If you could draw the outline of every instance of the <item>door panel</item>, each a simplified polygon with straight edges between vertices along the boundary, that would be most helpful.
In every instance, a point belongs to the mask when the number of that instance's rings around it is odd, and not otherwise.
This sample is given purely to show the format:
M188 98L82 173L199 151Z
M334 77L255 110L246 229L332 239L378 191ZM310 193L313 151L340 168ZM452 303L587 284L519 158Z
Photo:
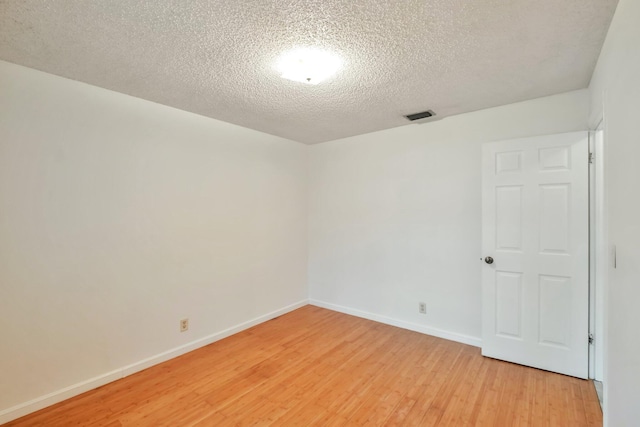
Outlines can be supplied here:
M518 251L522 251L522 186L501 186L496 188L496 249L503 250Z
M570 331L568 330L571 323L572 312L571 307L572 284L570 277L539 275L539 290L540 294L539 305L540 318L539 339L540 344L569 348L569 341Z
M491 264L483 264L483 355L570 375L586 378L588 357L588 138L586 132L562 134L488 143L483 145L483 256L492 256L495 261Z
M522 339L522 274L509 272L496 272L496 301L495 305L496 309L496 334L505 338L518 339Z
M540 185L540 210L541 214L540 229L540 251L544 254L569 254L569 247L570 231L569 227L570 215L570 184L560 184L548 185Z

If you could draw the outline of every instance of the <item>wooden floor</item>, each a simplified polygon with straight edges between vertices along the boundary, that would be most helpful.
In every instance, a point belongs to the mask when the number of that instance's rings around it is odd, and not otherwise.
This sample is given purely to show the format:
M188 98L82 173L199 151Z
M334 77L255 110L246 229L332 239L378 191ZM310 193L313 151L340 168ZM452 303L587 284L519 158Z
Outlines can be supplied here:
M119 426L233 426L237 425L330 426L398 425L407 426L464 426L471 425L494 426L600 426L602 417L595 390L590 382L482 357L479 349L311 306L308 306L198 350L12 422L11 426L73 426L78 425Z

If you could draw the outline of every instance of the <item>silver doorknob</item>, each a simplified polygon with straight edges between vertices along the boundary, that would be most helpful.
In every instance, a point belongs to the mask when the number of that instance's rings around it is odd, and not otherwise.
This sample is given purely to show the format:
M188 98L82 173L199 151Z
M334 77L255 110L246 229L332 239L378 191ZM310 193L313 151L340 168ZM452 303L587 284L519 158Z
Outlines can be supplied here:
M484 261L488 264L493 264L494 260L492 257L489 256L484 259Z

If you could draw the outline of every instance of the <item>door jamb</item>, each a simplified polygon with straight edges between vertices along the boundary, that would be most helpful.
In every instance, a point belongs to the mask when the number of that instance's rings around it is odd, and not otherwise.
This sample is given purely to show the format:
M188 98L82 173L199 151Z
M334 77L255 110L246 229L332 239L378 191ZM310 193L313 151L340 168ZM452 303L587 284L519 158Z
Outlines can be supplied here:
M604 355L604 298L607 262L606 210L606 196L604 182L604 163L605 159L604 146L604 121L600 120L599 124L589 132L589 149L592 160L589 169L589 332L593 339L593 344L589 346L589 378L599 381L603 381Z

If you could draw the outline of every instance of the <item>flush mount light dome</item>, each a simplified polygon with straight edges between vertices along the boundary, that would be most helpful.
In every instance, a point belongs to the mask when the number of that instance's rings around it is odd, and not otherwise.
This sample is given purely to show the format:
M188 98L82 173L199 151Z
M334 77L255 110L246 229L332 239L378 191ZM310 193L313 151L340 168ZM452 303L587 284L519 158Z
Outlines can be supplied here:
M282 54L279 58L276 67L281 74L281 77L294 81L315 85L335 74L342 66L342 60L336 55L328 51L316 48L297 48Z

